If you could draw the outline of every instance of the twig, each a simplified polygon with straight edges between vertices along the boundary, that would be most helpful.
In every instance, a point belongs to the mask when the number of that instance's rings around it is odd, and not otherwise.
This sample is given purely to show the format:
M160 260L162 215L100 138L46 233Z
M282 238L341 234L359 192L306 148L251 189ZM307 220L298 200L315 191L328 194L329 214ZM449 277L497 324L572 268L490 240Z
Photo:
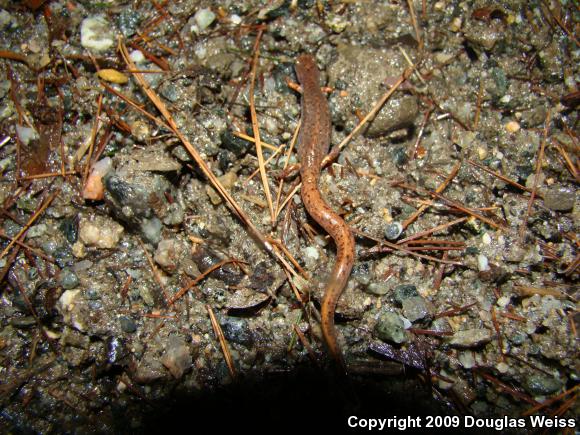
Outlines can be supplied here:
M461 162L457 162L452 169L450 173L444 181L444 182L440 184L437 188L435 192L440 193L446 189L450 182L454 179L458 172L461 166ZM403 229L405 229L419 217L430 205L425 204L420 206L413 214L402 223Z
M34 213L26 224L11 241L8 245L3 251L0 255L0 259L4 257L15 243L27 232L30 227L36 220L52 202L60 192L60 189L58 189L50 195Z
M224 355L227 366L231 376L234 379L236 379L237 375L236 371L231 354L221 327L210 305L206 303L206 309L209 315L212 327L220 343L221 348Z
M259 29L254 47L254 53L250 78L249 99L250 112L251 116L251 121L258 160L260 174L270 213L271 221L273 224L275 220L275 216L271 194L265 166L263 154L257 115L255 107L255 82L257 71L257 67L259 56L259 46L263 32L263 29Z

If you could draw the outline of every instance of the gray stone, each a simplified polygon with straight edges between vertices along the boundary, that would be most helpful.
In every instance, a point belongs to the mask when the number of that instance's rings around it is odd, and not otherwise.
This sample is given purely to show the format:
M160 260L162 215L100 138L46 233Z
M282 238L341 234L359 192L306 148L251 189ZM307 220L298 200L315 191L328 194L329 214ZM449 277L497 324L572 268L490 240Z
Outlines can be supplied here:
M393 222L389 224L388 224L386 228L385 229L385 237L389 240L396 240L401 234L403 230L403 227L400 222Z
M59 281L62 287L66 290L72 289L78 286L79 282L79 280L75 273L68 269L63 269L60 274L59 279Z
M559 391L562 387L563 383L560 379L542 374L533 374L526 378L524 382L524 386L529 393L535 395L548 395L553 394Z
M448 343L452 346L463 348L469 348L476 347L489 342L492 338L492 332L486 329L470 329L456 332L453 336L448 339Z
M368 46L342 45L337 48L337 59L328 68L330 86L334 86L338 81L349 92L347 97L331 97L331 105L333 113L334 122L338 124L355 124L359 122L354 115L353 108L360 108L363 113L368 113L374 104L386 91L385 80L399 76L408 65L399 50L393 48L387 49L379 49ZM419 112L417 98L396 92L382 108L364 131L365 135L369 137L379 137L398 129L404 128L412 124ZM349 119L341 118L349 114ZM413 56L412 49L407 50Z
M184 340L179 337L171 336L168 341L168 344L164 355L161 360L162 364L169 370L173 377L177 379L181 378L186 371L192 366L192 357L189 349Z
M544 203L545 207L555 211L569 211L573 209L575 202L575 198L576 194L574 189L569 188L560 186L553 186L548 189L544 196Z
M380 316L375 326L374 331L375 335L380 339L384 341L393 342L399 344L409 340L405 330L403 321L399 315L393 312L383 312Z
M120 324L122 331L128 333L132 333L136 332L137 328L137 326L135 322L132 318L125 316L121 316L119 319Z
M379 283L373 282L371 282L371 283L364 287L365 292L375 295L380 296L384 295L389 292L389 288L387 285Z
M403 314L409 321L414 322L418 320L424 319L431 316L431 310L430 304L426 301L420 296L414 296L409 298L403 299L402 304Z
M416 286L411 284L405 284L396 286L393 292L393 296L394 300L398 305L402 305L404 299L419 296Z

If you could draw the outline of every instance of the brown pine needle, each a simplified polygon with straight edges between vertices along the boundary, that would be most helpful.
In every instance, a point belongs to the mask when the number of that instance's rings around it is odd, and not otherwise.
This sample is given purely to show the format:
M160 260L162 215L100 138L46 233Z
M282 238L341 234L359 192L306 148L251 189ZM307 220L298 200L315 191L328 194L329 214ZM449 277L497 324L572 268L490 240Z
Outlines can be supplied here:
M416 39L418 44L418 48L421 52L423 48L423 41L421 37L421 34L415 12L414 5L412 0L407 0L408 5L412 23L416 37Z
M54 264L55 260L51 257L25 243L18 240L9 236L1 229L0 230L0 237L4 238L8 240L14 241L14 243L26 249L31 252L37 256L42 258L47 261Z
M273 159L277 157L280 152L284 149L285 145L284 143L277 148L275 150L270 156L264 163L264 165L268 165ZM260 171L258 167L251 175L250 174L244 182L244 186L246 186Z
M301 125L301 119L297 124L291 141L288 150L286 154L286 158L284 164L283 170L286 171L290 160L291 155L297 141L297 140ZM281 207L280 204L280 200L284 183L284 178L281 178L279 185L277 194L276 199L276 220L287 202L286 200ZM292 192L292 197L294 194Z
M557 139L552 139L552 143L561 155L563 159L568 170L574 178L578 181L580 180L580 175L579 177L578 171L573 162L569 156L567 152L561 145Z
M232 133L234 134L233 135L250 142L254 143L256 142L254 138L241 132L236 131ZM262 147L267 148L273 151L277 151L281 147L277 147L268 143L261 141L261 143Z
M272 239L269 239L271 243L281 249L282 251L298 271L305 279L309 279L310 278L307 272L305 272L284 244L280 241Z
M226 340L221 327L210 305L206 303L206 309L208 312L210 318L211 324L215 334L219 341L230 375L234 379L236 380L237 374L230 351Z
M436 192L428 192L433 196L441 200L449 206L456 208L461 211L497 229L501 230L505 229L505 225L496 223L491 219L479 213L472 209L467 207L460 203L456 201L451 200L441 195Z
M279 260L284 260L273 249L265 237L250 220L247 215L220 182L196 149L179 129L172 116L165 105L151 88L148 83L140 73L135 73L133 76L147 95L163 116L167 123L168 128L177 136L211 184L231 207L236 216L245 224L248 230L261 244L267 252L273 255ZM130 68L135 69L135 65L130 58L126 48L120 39L119 42L119 49L125 62Z
M416 233L401 240L396 243L398 244L402 244L416 239L442 230L452 226L463 222L470 219L466 217L462 217L453 221L437 226L428 230L423 231Z
M34 213L25 225L11 241L8 245L3 251L0 255L0 259L4 257L9 251L16 242L27 232L30 227L38 218L52 202L60 192L60 189L58 189L50 195L41 205Z
M522 243L525 235L527 224L536 195L544 154L546 144L548 136L549 128L551 117L551 109L548 108L543 133L543 137L536 160L536 165L533 185L526 212L524 216L519 230L520 244Z
M577 391L580 387L580 385L577 385L553 397L548 399L541 403L529 409L522 414L523 417L535 414L542 409L546 408L552 404Z
M535 406L539 403L528 395L519 391L500 381L496 378L480 370L475 371L481 376L496 385L500 389L509 394L513 396L514 398L522 400Z
M101 82L101 85L108 91L120 98L128 104L134 108L142 114L152 120L156 124L160 127L172 132L172 128L166 123L162 120L148 112L144 109L137 103L130 99L130 98L119 92L104 82ZM142 73L134 73L135 76Z
M275 216L272 199L265 166L259 128L257 115L255 107L255 83L257 71L257 67L259 56L259 46L263 32L263 29L259 29L254 48L254 53L251 73L249 95L249 101L252 127L258 160L260 174L270 213L271 221L273 224L275 220Z
M471 165L480 169L488 173L509 184L519 189L527 192L531 192L533 190L526 187L497 172L492 170L489 168L474 161L468 159L467 162Z
M233 263L238 263L240 260L232 259L226 259L217 263L198 276L193 280L189 284L178 291L169 302L168 306L172 305L186 293L193 288L200 282L213 272L217 270L226 264Z
M318 365L318 361L315 353L312 347L302 332L297 325L293 325L294 332L295 332L304 348L306 349L310 359L317 367Z
M74 175L78 173L78 171L71 170L73 171L68 171L53 173L47 173L32 175L21 177L20 180L32 180L48 178L63 176L70 175Z
M448 185L454 179L458 172L461 166L461 162L457 162L447 177L437 188L435 192L440 193L445 190ZM430 205L424 204L419 207L413 214L402 223L403 229L405 229L419 217Z
M460 266L464 265L462 263L455 261L442 259L424 254L420 254L406 247L399 245L398 245L385 240L381 241L381 245L370 249L366 252L370 253L390 251L400 251L416 257L437 262L439 263L456 265Z

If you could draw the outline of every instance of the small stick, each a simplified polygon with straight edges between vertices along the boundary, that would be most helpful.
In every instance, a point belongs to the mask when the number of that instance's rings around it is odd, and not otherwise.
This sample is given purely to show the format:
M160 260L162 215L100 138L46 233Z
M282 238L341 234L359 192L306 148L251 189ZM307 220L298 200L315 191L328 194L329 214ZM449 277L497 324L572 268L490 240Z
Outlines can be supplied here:
M271 194L265 166L259 128L257 115L255 105L255 84L259 54L259 46L263 32L261 28L258 33L254 47L254 53L250 78L249 101L251 121L258 160L260 174L270 213L271 222L275 222L275 216Z
M58 189L50 195L39 208L31 217L26 224L11 241L8 245L3 251L0 255L0 259L4 257L15 243L27 232L30 227L36 220L52 202L60 192L60 189Z
M528 192L532 192L532 189L530 189L497 172L492 170L489 168L474 161L468 159L467 162L471 165L476 167L490 174L511 185L521 190Z
M212 327L220 343L221 348L224 355L225 359L230 375L234 379L236 379L237 375L236 371L231 354L221 327L210 305L206 303L206 309L209 315Z
M452 169L450 173L444 181L444 182L439 185L436 190L436 193L440 193L446 189L450 182L454 179L458 172L461 166L461 162L457 162ZM420 206L413 214L402 223L403 229L405 229L419 217L429 206L425 204Z

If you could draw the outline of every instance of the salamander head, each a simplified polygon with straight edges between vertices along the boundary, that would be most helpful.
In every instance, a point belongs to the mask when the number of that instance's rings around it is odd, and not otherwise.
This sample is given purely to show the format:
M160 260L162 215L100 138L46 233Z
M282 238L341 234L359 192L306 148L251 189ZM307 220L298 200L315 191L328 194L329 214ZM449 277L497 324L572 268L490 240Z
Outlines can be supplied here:
M296 58L296 63L295 68L298 79L301 84L305 84L305 82L314 81L317 83L319 82L319 71L315 60L313 56L309 54L302 54Z

